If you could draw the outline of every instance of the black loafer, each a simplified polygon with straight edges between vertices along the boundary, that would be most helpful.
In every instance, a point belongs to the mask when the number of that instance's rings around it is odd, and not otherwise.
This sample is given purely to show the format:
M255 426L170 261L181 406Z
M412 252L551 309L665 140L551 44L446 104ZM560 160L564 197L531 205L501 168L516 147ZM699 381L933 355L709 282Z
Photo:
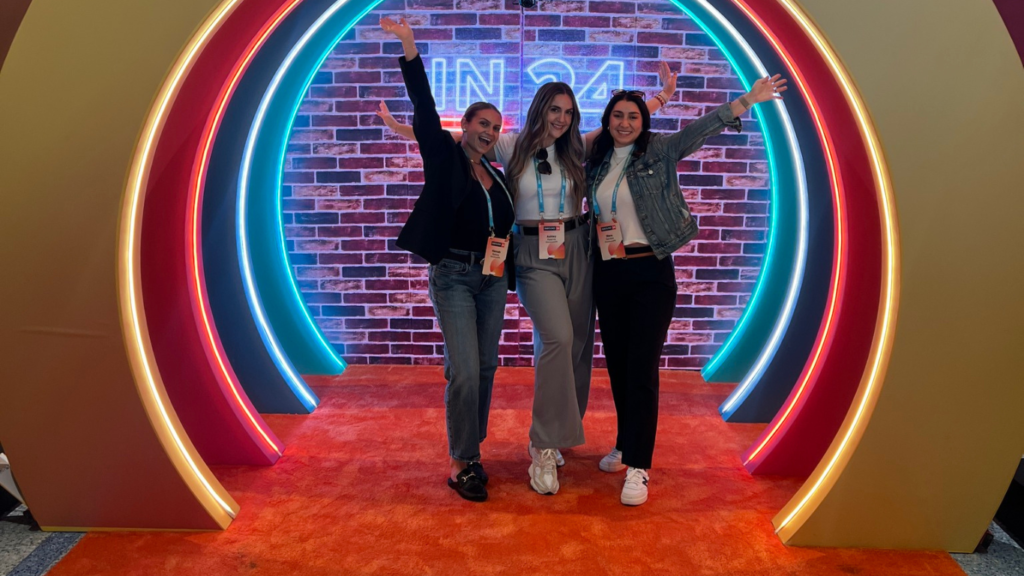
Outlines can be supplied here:
M464 499L476 502L482 502L486 500L488 496L487 491L479 477L468 467L457 474L457 480L448 479L448 485L458 493Z
M482 465L479 461L468 462L467 469L471 471L479 478L481 483L486 486L489 481L489 477Z

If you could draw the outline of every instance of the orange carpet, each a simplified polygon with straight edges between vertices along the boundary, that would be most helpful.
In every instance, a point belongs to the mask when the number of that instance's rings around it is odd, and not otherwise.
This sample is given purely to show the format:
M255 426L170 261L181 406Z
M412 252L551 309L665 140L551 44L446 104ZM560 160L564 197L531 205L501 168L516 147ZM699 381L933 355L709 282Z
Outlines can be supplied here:
M585 419L587 445L564 452L568 464L558 472L562 490L555 496L539 496L528 487L526 446L532 396L532 369L500 368L493 401L490 432L482 453L490 477L490 500L480 505L464 501L446 486L447 462L443 416L441 371L434 367L352 367L341 377L308 379L324 402L312 416L270 416L266 419L289 448L274 468L219 467L214 471L241 505L241 513L228 530L220 533L96 533L87 535L49 574L55 576L180 574L206 576L235 574L300 575L357 574L511 574L840 575L963 575L955 561L946 553L786 548L774 535L770 520L800 484L797 480L749 476L737 457L757 436L762 426L725 424L715 411L730 387L703 384L695 372L663 372L661 418L649 503L633 509L618 503L623 475L600 473L596 464L613 443L615 415L605 373L596 372L590 408Z

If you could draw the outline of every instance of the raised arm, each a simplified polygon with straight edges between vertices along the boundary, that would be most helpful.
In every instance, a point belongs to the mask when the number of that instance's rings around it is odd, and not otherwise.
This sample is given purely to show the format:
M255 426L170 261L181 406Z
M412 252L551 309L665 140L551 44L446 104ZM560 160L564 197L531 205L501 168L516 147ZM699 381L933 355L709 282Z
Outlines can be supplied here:
M647 100L646 104L651 117L664 105L665 105L676 91L678 73L672 72L666 62L662 61L659 68L659 76L662 86L662 90L654 97ZM589 157L592 150L592 146L602 132L602 128L600 127L588 132L583 135L585 147L585 157Z
M758 103L776 99L782 99L781 93L787 90L786 84L787 80L781 78L781 73L776 75L758 79L754 84L751 91L730 103L730 106L733 116L738 117Z
M380 21L381 28L397 37L402 43L404 55L399 61L409 97L413 104L414 110L412 132L420 147L422 156L443 152L446 134L442 127L425 69L415 44L413 32L403 17L398 23L384 16Z
M672 72L666 62L662 61L659 67L659 76L662 86L661 92L654 97L646 101L647 106L649 113L653 116L662 106L666 105L676 91L678 73Z
M411 140L416 140L412 126L400 123L391 114L387 105L384 101L380 101L378 110L376 113L382 120L387 127L399 135Z
M413 31L404 18L400 18L398 23L388 17L382 17L379 22L381 27L384 31L392 34L401 41L403 47L405 61L412 61L418 54L418 50L415 44Z
M751 91L732 102L725 104L687 125L684 129L661 140L660 149L664 154L677 161L691 154L702 147L707 138L718 134L728 127L739 133L743 127L739 117L756 104L774 99L782 99L781 93L787 90L785 79L781 79L781 75L777 74L773 76L762 78L756 81Z
M382 120L387 127L399 135L411 140L415 140L415 137L412 126L398 122L390 112L385 102L381 101L379 104L379 108L376 113ZM462 135L462 130L447 130L457 142ZM493 150L489 154L493 154Z

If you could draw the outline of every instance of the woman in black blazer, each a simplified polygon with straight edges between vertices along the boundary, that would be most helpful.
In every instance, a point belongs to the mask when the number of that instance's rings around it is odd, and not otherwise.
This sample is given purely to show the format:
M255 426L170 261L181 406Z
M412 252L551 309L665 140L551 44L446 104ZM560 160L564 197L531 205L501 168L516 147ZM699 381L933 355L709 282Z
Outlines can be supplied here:
M478 102L468 107L461 121L462 137L458 143L442 127L422 61L415 45L413 32L404 19L398 23L382 17L381 27L402 41L404 56L398 60L414 110L413 128L423 161L425 181L423 190L397 240L397 245L429 261L429 292L444 339L446 388L445 393L446 419L450 460L449 485L467 500L486 501L487 476L480 462L480 444L485 438L493 380L498 364L498 347L503 324L507 290L514 286L510 231L514 221L514 206L502 176L484 157L494 147L501 130L502 119L499 111L490 103Z

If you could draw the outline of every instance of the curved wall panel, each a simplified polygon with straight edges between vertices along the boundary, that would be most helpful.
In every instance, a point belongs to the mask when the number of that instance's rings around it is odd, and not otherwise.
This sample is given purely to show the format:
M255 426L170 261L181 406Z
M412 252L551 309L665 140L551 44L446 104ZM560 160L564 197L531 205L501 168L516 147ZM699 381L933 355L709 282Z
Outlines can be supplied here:
M833 78L827 61L782 6L773 1L740 3L792 63L795 81L809 97L822 133L828 161L834 168L835 240L830 291L823 318L812 326L818 329L817 341L805 360L794 364L802 369L790 395L761 437L744 457L746 468L758 474L806 475L816 466L841 425L859 385L869 353L878 313L882 270L882 240L878 188L873 180L870 158L859 125L838 81Z
M804 29L819 36L825 54L842 54L843 69L836 68L861 118L870 114L872 150L884 149L882 184L899 207L898 235L891 203L885 216L891 219L886 233L888 266L900 271L883 286L883 312L878 319L878 342L850 411L832 446L799 493L775 519L779 535L789 544L973 550L995 511L1024 449L1024 422L1018 417L1024 389L1016 384L1024 368L1024 358L1018 352L1024 342L1024 304L1019 297L1024 277L1024 262L1018 257L1016 216L1024 207L1024 198L1017 191L1024 178L1024 165L1015 160L1024 146L1024 116L1020 96L1024 91L1024 71L1009 35L990 0L938 0L924 9L914 3L869 2L837 3L824 0L804 0ZM956 305L957 299L980 284L986 286L986 296L969 307ZM947 40L954 35L972 37L972 51L963 51ZM972 70L970 82L948 82L950 69ZM944 95L906 102L908 93ZM985 66L973 65L984 54Z
M298 289L285 244L281 202L285 151L296 112L319 65L310 66L311 62L294 62L294 54L289 54L274 75L261 99L246 141L243 159L240 167L238 220L243 251L243 267L251 267L252 282L256 284L268 320L288 357L301 374L341 374L345 366L312 317Z
M294 42L318 17L328 3L323 0L308 0L298 5L273 31L247 66L219 120L215 139L204 172L201 217L202 257L211 309L224 349L248 396L259 411L267 413L310 413L319 401L303 380L282 347L264 313L257 287L251 279L247 280L244 259L239 250L241 232L238 219L238 178L246 141L243 135L248 133L259 107L259 102Z
M191 183L195 158L209 109L213 108L217 93L209 89L230 73L236 59L272 14L275 2L245 2L234 11L193 64L175 100L153 153L151 173L145 196L141 242L141 271L147 321L159 371L178 415L203 458L210 464L273 464L284 448L242 391L231 365L223 356L216 327L209 324L198 294L204 295L205 285L194 281L201 278L194 260L196 239L192 237Z
M133 160L149 135L158 130L151 105L170 97L184 63L183 47L199 47L196 29L211 33L231 10L212 0L184 0L170 4L118 2L115 10L96 10L91 3L56 0L36 0L28 11L0 75L0 173L3 177L6 207L0 214L5 280L0 283L0 300L3 304L0 344L8 354L0 367L5 393L0 408L0 435L15 467L23 494L40 524L48 529L105 528L225 528L238 507L209 472L178 421L153 363L138 286L138 252L129 250L140 219L127 212L126 173L131 181ZM66 98L68 84L76 87L74 100ZM142 52L124 50L125 46L147 45Z
M728 0L717 0L712 3L732 24L764 62L767 68L790 78L790 88L785 94L785 106L789 114L800 152L805 187L806 219L801 251L804 261L802 270L790 269L788 273L799 275L799 291L790 305L791 318L780 317L754 364L719 409L728 422L766 422L772 419L796 383L797 377L815 342L830 290L833 262L834 241L832 181L837 168L824 157L822 141L825 135L820 134L802 85L795 81L790 63L778 54L771 43L741 9ZM794 267L800 262L793 260Z

